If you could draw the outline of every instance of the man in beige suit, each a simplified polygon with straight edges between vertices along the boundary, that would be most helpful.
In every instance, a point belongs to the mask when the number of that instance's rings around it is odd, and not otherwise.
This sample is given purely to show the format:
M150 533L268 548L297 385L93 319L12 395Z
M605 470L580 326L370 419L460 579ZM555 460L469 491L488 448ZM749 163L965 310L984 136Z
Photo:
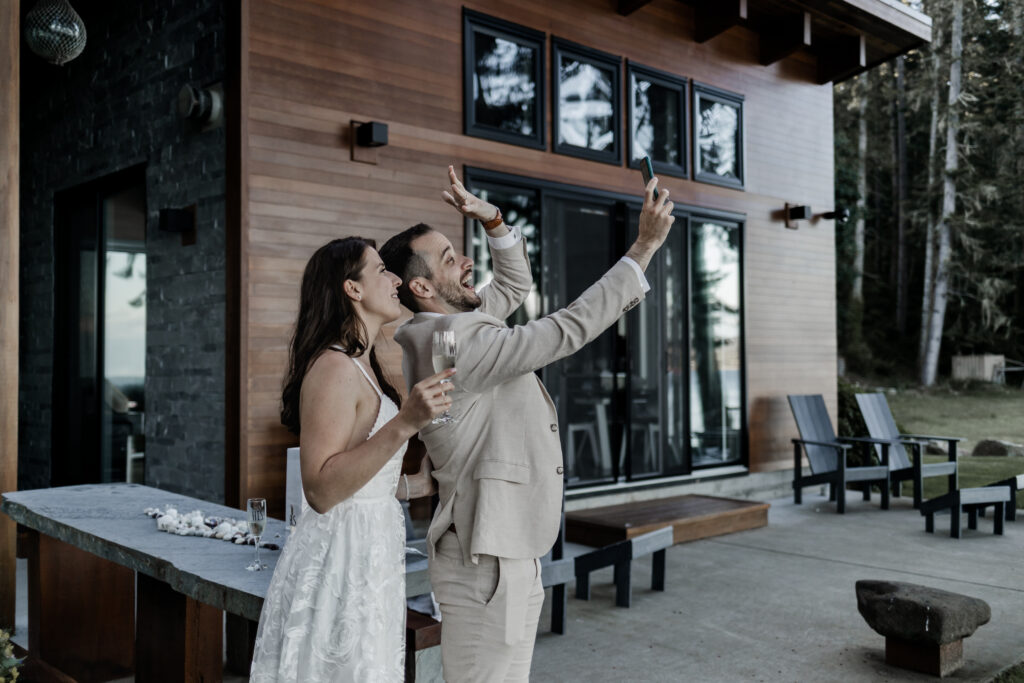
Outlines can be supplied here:
M456 252L447 238L422 223L390 239L379 252L388 269L403 279L398 295L415 316L397 329L394 337L404 350L403 374L410 385L434 373L431 355L433 331L454 330L457 346L451 413L458 422L425 427L420 433L434 467L440 502L427 534L431 582L442 613L442 661L446 682L528 681L537 624L544 596L539 559L552 547L558 531L563 487L563 464L556 409L534 371L579 350L641 301L649 287L642 272L667 236L674 218L666 190L653 199L657 178L648 184L636 241L623 258L567 308L511 329L503 321L525 300L532 282L525 244L519 231L503 225L499 209L468 193L449 166L451 187L444 199L464 215L484 223L493 261L493 281L477 294L472 285L473 260Z

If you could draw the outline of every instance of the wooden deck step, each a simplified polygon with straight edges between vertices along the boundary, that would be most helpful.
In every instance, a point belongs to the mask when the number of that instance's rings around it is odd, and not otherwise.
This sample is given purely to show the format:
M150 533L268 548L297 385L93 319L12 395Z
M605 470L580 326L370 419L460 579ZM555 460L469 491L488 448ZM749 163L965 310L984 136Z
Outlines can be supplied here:
M631 538L667 526L673 526L673 539L675 544L766 526L769 503L699 495L685 495L666 499L628 503L566 513L566 541L599 547Z

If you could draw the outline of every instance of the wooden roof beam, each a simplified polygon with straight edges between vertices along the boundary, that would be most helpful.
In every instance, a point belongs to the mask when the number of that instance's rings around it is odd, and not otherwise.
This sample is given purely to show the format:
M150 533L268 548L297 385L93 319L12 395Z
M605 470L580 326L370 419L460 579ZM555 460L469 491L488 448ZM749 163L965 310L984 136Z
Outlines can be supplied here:
M651 2L651 0L618 0L618 5L617 9L618 13L624 16L627 16L640 9Z
M818 62L817 79L819 84L823 84L844 79L865 69L867 65L866 58L866 43L864 33L853 36L849 36L832 41L830 45L821 50L818 54Z
M811 44L811 15L808 11L801 13L759 29L759 63L766 66L786 58L802 48L809 48Z
M748 15L747 8L747 0L703 0L695 3L695 42L704 43L718 35L746 20Z

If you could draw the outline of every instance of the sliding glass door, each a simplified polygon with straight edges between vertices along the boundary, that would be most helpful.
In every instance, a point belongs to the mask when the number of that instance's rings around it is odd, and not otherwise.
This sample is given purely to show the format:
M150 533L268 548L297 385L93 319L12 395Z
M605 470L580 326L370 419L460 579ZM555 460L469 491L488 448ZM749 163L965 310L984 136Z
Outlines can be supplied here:
M652 288L642 303L576 354L545 367L540 374L558 409L567 480L570 487L689 474L697 469L744 463L745 443L742 312L742 223L697 209L680 208L668 240L649 265L645 274ZM471 170L466 175L471 188L500 207L509 222L520 227L528 240L535 287L526 303L507 322L521 324L569 305L623 255L636 236L640 207L636 197L624 197L522 178ZM491 278L484 231L475 223L467 225L466 246L476 263L479 285Z

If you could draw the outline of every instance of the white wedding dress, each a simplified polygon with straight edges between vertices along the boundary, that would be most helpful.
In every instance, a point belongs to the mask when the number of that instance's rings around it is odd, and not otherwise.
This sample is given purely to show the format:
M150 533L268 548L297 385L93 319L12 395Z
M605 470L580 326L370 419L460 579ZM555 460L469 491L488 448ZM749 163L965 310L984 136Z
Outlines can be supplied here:
M282 551L265 598L258 628L250 681L254 683L289 681L306 683L347 682L398 682L404 681L405 623L405 518L395 494L406 446L402 446L377 474L355 494L321 515L306 505ZM370 437L399 412L395 404L381 393L360 362L353 360L379 396L380 406Z

